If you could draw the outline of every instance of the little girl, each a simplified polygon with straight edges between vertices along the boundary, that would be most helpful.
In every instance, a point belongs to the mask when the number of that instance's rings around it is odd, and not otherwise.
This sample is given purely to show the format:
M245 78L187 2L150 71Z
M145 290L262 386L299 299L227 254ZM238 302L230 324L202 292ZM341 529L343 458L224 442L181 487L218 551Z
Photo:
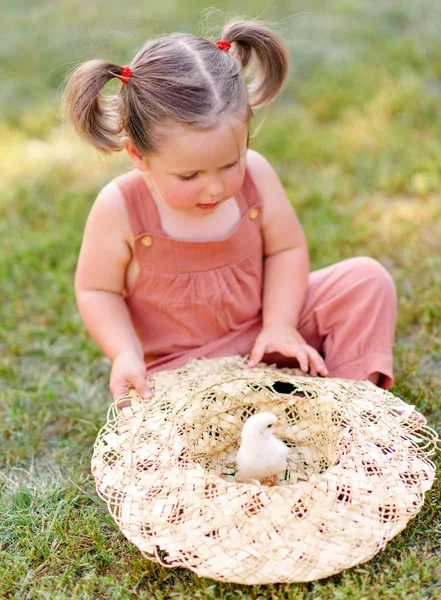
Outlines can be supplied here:
M102 60L89 61L78 68L69 81L65 98L67 113L81 136L107 153L124 147L135 168L109 183L99 194L87 222L76 275L76 298L85 326L112 362L110 389L116 399L131 385L144 397L151 397L145 374L182 365L192 358L250 354L250 368L262 360L282 366L296 366L315 375L371 380L386 389L392 385L392 352L396 314L396 298L393 280L380 264L369 258L353 258L311 273L304 234L274 170L262 155L248 149L249 122L254 108L270 103L281 89L287 74L288 54L281 39L259 22L235 21L224 28L222 40L215 43L187 34L173 34L148 42L125 68ZM102 97L102 88L114 77L122 82L119 95ZM245 79L241 69L252 64L254 77Z

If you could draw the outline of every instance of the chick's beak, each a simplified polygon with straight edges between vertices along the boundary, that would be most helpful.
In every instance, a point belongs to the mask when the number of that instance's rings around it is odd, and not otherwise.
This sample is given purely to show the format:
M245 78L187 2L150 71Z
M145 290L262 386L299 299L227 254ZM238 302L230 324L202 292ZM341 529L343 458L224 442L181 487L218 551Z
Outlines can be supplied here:
M277 428L281 427L285 424L281 421L279 420L275 423L274 427Z

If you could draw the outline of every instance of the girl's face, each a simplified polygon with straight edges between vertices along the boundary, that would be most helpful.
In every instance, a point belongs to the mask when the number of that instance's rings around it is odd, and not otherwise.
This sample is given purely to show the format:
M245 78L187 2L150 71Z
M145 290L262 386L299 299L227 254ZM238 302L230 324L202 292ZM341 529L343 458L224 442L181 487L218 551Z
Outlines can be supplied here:
M197 215L212 213L223 202L234 196L240 188L244 179L248 133L248 125L238 120L233 123L226 122L210 130L201 131L175 124L166 131L166 140L160 150L141 162L134 160L128 147L128 152L137 167L145 173L147 183L155 199L161 201L177 211L185 211Z

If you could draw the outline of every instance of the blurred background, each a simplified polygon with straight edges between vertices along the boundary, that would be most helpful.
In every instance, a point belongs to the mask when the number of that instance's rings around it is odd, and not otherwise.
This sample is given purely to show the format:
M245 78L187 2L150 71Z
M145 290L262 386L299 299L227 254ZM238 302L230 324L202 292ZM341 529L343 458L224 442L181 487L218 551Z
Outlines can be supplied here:
M131 166L123 154L103 158L81 142L61 118L60 101L66 75L84 60L101 57L126 65L146 39L177 30L196 33L216 40L226 19L241 15L269 21L286 40L293 60L288 85L268 110L256 113L256 125L266 118L251 146L264 154L277 170L307 234L314 269L357 254L373 256L389 269L397 285L399 301L396 354L396 384L392 391L424 412L432 426L440 428L441 334L441 4L435 0L336 0L224 1L211 10L208 1L84 0L21 0L0 3L0 59L2 70L0 85L0 273L1 299L0 358L0 471L5 515L2 531L11 557L21 547L30 547L29 554L5 564L5 590L15 589L18 581L33 598L33 577L24 584L26 573L47 558L52 540L39 519L19 524L20 506L47 506L46 517L53 516L60 498L74 498L85 511L85 524L96 507L89 467L92 445L111 400L108 390L109 364L84 330L76 309L73 291L74 272L85 221L96 194L112 178ZM429 557L441 544L440 533L431 522L441 494L438 485L412 539L432 540L422 555ZM54 590L49 581L62 567L44 567L49 578L41 589ZM117 536L109 522L104 535ZM396 545L397 561L405 561ZM131 557L132 549L119 542ZM48 535L37 543L41 531ZM121 84L112 81L109 90Z

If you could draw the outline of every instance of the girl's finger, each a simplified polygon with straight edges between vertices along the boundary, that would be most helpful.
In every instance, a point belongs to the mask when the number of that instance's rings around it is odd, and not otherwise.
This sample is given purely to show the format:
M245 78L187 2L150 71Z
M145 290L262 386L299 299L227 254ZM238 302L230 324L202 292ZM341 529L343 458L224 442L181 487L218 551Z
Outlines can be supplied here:
M152 397L152 393L147 383L145 378L145 374L139 373L131 378L131 383L139 395L143 398L148 399Z
M319 372L322 376L326 376L329 374L325 363L323 359L319 353L315 349L310 346L306 346L306 350L308 354L311 367L311 375L316 376Z
M128 391L126 390L130 388L135 388L136 392L143 398L148 399L152 397L152 393L143 376L139 375L131 377L131 381L126 380L112 383L110 387L111 393L115 401ZM121 408L132 405L129 399L125 399L118 402L118 408Z
M136 388L136 390L141 397L145 399L149 399L152 398L152 392L148 386L147 384L146 384Z
M115 402L117 402L120 397L127 391L127 382L120 383L110 384L110 390L112 395ZM130 400L126 399L117 403L118 408L122 408L126 406L130 406Z
M306 373L309 367L309 360L307 352L302 347L298 345L293 345L288 353L282 353L291 357L296 358L299 363L300 369Z
M111 382L109 388L110 386L110 391L112 395L115 400L120 396L126 391L128 386L126 382L117 382L115 383Z
M318 374L318 373L314 365L311 360L309 369L309 373L312 377L316 377Z
M125 399L120 401L116 403L118 404L117 405L118 409L121 409L126 407L131 406L131 402L130 399ZM116 402L116 399L115 400Z
M250 359L247 366L251 368L258 364L262 359L265 352L266 346L265 344L258 341L257 340L254 346L250 355Z

